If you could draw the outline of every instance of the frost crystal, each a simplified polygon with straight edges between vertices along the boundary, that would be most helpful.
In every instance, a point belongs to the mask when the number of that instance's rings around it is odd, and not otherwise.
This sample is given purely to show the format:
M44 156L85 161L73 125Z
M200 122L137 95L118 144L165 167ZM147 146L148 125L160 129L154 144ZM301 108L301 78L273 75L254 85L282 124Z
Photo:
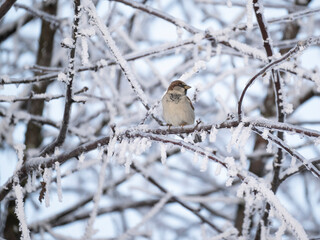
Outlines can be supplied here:
M51 168L45 168L43 176L43 179L46 185L45 200L45 206L48 207L50 206L50 191L51 179L52 173Z
M81 56L82 64L85 66L89 65L89 59L88 44L85 37L83 37L81 38L82 52Z
M15 212L19 220L19 229L22 233L22 235L21 239L24 240L28 240L32 239L30 237L29 230L27 226L24 209L23 196L22 188L18 183L17 185L13 187L16 197L16 205Z
M216 140L216 136L218 132L218 130L214 127L216 126L212 126L209 137L209 141L211 142L215 142Z
M203 158L200 169L201 172L205 172L207 170L208 164L208 156L207 155Z
M228 173L229 177L227 181L226 182L226 186L231 186L233 182L234 178L237 174L238 173L236 163L235 165L235 161L233 157L226 157L225 160L226 164L227 162L228 169Z
M26 187L26 191L29 193L32 192L32 181L31 176L29 173L28 175Z
M66 38L64 38L61 43L62 45L68 48L73 48L74 46L74 40L72 38L68 37Z
M208 42L206 48L206 61L209 61L211 59L212 47L211 42Z
M253 15L253 4L252 0L247 0L246 8L247 14L247 29L250 30L252 29L253 25L252 21Z
M219 176L221 172L222 166L221 164L217 164L215 174L215 176Z
M78 168L80 169L82 166L84 162L85 158L85 156L83 152L78 158Z
M266 153L273 153L273 148L272 141L269 141L267 145L266 151L268 152Z
M263 139L266 139L264 140L268 139L269 129L266 129L266 127L263 131L262 135L261 135Z
M205 131L201 131L200 135L202 142L206 140L205 139L207 138L207 133Z
M63 197L62 196L61 178L60 164L57 160L57 162L55 162L56 177L57 185L57 191L59 202L62 202Z
M129 142L125 139L121 141L120 147L120 151L118 156L118 160L119 164L122 164L126 162L126 154L128 143Z
M184 81L185 81L190 78L196 73L201 70L207 69L206 68L206 62L202 60L200 60L196 62L195 63L192 69L189 71L183 74L179 79L179 80Z
M24 151L26 147L24 144L18 144L13 147L16 149L18 157L18 162L16 166L15 172L18 172L16 171L20 170L21 166L23 165Z
M232 133L231 139L227 147L227 151L230 153L232 149L233 146L239 146L239 136L242 129L244 125L245 124L241 122L237 127L237 128L233 130L234 129L230 129L230 130Z
M58 74L57 80L62 82L66 82L67 83L68 82L67 75L65 73L61 72Z
M285 103L284 106L284 110L283 108L284 113L289 114L291 114L293 111L293 105L289 103Z
M161 160L161 162L164 166L166 163L167 156L166 149L166 145L164 143L160 143Z

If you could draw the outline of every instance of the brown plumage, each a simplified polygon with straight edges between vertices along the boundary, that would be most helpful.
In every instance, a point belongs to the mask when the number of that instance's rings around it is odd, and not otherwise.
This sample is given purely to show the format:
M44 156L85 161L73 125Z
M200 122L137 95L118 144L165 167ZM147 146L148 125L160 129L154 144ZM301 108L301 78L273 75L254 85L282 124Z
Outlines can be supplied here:
M193 124L195 119L194 108L190 100L186 95L187 94L187 90L192 88L180 80L176 80L171 83L162 99L163 112L163 116L167 124L174 126L178 126L191 125Z

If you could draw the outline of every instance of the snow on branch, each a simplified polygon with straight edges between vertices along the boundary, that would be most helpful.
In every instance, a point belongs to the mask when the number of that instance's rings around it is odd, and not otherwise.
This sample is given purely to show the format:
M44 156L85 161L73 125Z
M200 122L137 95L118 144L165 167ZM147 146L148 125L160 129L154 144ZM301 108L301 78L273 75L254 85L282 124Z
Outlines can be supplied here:
M76 157L82 154L93 150L100 146L108 145L110 140L110 135L102 138L79 146L67 152L59 154L58 156L47 157L45 158L41 157L30 159L26 162L16 174L10 178L8 180L0 189L0 201L8 194L11 189L15 177L18 177L21 181L27 178L28 174L39 168L51 167L58 162L62 164L69 159ZM185 128L175 127L167 128L169 127L149 128L141 128L139 132L137 132L137 128L130 130L127 129L117 135L117 140L120 141L126 138L130 139L141 138L147 138L153 141L176 145L197 153L203 156L209 154L207 151L197 146L185 142L181 140L176 140L165 136L170 134L177 135L185 133L192 133L195 131L194 126L184 127ZM243 127L248 127L250 126L271 129L269 130L275 129L279 131L295 133L315 138L320 138L320 132L318 131L295 126L287 123L281 123L264 120L256 120L252 121L243 122ZM230 129L238 126L240 122L234 120L230 121L227 121L220 124L206 125L197 126L197 131L206 131L210 133L212 129L221 129L225 128ZM207 157L223 166L225 166L224 161L211 154Z
M15 212L17 216L20 223L19 224L19 229L22 233L22 238L20 239L26 240L30 240L30 233L27 224L25 215L25 211L24 207L23 198L22 187L18 184L17 184L14 187L13 186L16 197L16 205Z
M66 98L64 110L63 118L59 134L57 138L42 151L40 155L44 156L47 154L52 154L56 147L61 146L65 140L70 118L71 110L71 106L73 102L72 95L72 89L75 71L74 72L75 66L75 62L76 44L78 36L78 31L81 11L80 6L80 0L74 0L75 5L74 8L74 22L72 36L73 45L70 51L68 68L67 77L67 83Z
M18 3L16 3L13 5L17 8L25 9L25 10L29 12L33 15L40 18L45 21L50 23L56 28L60 26L62 22L62 19L58 19L58 18L45 12L34 8L34 5L33 8L32 8L26 5Z
M97 15L95 7L92 2L86 1L84 1L84 6L85 10L93 21L101 33L103 37L104 40L109 48L115 59L117 63L120 67L137 96L146 109L149 110L150 108L148 104L147 98L142 90L140 85L136 78L132 72L126 60L120 51L115 42L112 38L109 31L107 26L101 22L101 20Z
M239 121L241 121L243 116L242 115L242 103L245 95L250 86L254 83L256 79L271 70L277 68L280 64L293 57L299 54L303 51L307 49L309 46L317 44L320 42L320 37L311 37L306 40L300 41L299 41L297 45L281 57L278 59L273 61L268 64L249 80L241 94L238 104L238 117Z

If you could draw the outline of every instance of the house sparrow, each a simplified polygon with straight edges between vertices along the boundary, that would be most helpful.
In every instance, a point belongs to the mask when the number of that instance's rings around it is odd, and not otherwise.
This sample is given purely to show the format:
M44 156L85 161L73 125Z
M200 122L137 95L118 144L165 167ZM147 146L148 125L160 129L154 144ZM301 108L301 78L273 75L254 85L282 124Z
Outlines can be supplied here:
M163 115L164 119L168 125L177 126L192 125L195 119L194 108L190 100L186 95L187 91L191 87L179 80L176 80L171 83L162 99Z

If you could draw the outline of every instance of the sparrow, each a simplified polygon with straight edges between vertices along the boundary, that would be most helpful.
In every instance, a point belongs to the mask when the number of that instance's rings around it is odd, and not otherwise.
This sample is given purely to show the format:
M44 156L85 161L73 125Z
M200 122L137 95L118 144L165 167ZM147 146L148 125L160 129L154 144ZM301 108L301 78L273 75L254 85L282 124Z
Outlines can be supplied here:
M171 83L162 99L163 113L163 117L166 122L169 126L179 126L192 125L195 119L194 108L190 100L187 96L187 90L192 88L183 82L184 81L177 80Z

